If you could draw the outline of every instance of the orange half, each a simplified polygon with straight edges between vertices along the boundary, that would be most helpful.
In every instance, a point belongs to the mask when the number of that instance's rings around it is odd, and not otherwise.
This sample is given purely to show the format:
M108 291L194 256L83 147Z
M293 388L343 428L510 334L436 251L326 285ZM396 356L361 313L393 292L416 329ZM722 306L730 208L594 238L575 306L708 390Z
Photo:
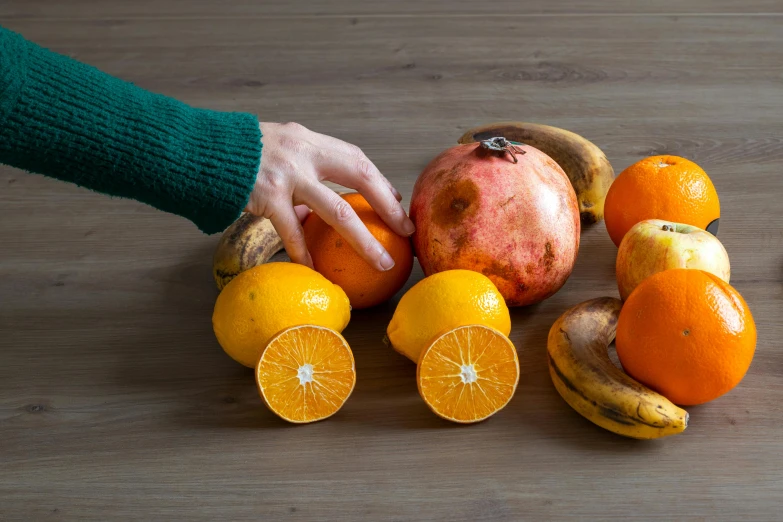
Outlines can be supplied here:
M434 413L445 419L461 423L471 423L484 420L504 408L514 395L519 379L519 364L516 349L509 339L500 332L487 326L470 325L456 328L441 335L421 353L417 370L417 379L420 395Z
M327 328L311 325L303 325L286 329L274 336L264 350L256 367L256 380L260 394L267 406L281 418L294 423L309 423L330 417L340 409L353 391L356 378L355 364L352 352L346 341L339 333Z

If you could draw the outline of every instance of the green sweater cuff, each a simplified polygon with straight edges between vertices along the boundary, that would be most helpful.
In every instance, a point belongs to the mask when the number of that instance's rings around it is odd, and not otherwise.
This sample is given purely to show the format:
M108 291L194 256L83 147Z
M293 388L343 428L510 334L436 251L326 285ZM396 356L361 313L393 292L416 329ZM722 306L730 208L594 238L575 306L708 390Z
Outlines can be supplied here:
M171 98L150 92L106 74L92 67L44 49L14 33L0 29L0 161L27 170L77 184L105 194L135 199L162 210L187 217L206 233L220 232L237 218L246 205L257 175L261 154L261 134L257 117L246 113L227 113L194 108Z

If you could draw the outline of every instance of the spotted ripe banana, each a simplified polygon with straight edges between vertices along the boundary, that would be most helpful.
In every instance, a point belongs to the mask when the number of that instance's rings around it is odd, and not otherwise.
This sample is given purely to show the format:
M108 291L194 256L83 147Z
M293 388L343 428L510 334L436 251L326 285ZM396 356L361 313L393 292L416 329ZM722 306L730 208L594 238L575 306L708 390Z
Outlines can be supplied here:
M600 221L604 215L604 201L608 190L614 178L613 168L600 148L585 138L568 130L540 124L520 122L497 122L468 130L459 140L460 144L471 143L501 136L511 141L527 144L540 150L555 160L568 176L576 193L582 222L588 224Z
M217 285L220 290L241 272L253 267L267 262L275 254L283 248L283 242L270 221L265 218L245 212L230 227L225 230L219 242L213 257L213 275Z
M688 413L673 404L669 400L632 379L613 364L609 358L607 349L616 334L616 324L622 304L618 299L605 297L586 301L566 311L550 329L547 346L550 375L557 391L570 406L587 419L604 428L620 435L640 439L652 439L680 433L687 427Z

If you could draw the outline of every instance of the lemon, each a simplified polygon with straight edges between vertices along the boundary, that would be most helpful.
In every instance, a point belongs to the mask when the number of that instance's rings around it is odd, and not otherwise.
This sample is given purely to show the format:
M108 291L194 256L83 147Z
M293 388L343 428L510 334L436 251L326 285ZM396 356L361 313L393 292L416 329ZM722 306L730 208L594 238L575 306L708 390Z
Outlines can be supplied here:
M417 363L421 352L440 334L457 327L477 324L492 327L508 336L511 328L510 314L503 297L490 279L480 273L467 270L450 270L437 273L425 278L412 287L400 300L387 330L387 335L393 348Z
M214 331L218 341L226 353L238 362L249 367L255 367L265 347L275 334L290 327L308 324L325 327L340 332L347 326L350 318L350 307L348 298L341 288L310 268L294 263L280 262L260 265L241 273L225 286L216 302L212 319Z

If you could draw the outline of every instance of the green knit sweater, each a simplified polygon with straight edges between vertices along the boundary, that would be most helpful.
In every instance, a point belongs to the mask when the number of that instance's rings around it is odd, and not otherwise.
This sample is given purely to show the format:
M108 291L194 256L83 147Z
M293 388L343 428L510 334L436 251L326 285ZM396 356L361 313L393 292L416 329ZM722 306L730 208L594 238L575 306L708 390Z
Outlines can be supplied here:
M195 108L170 98L150 92L106 74L92 67L40 47L17 34L0 27L0 162L77 184L105 194L135 199L162 210L188 218L207 234L222 231L240 214L247 202L258 171L261 154L261 135L257 118L251 114L218 112Z

